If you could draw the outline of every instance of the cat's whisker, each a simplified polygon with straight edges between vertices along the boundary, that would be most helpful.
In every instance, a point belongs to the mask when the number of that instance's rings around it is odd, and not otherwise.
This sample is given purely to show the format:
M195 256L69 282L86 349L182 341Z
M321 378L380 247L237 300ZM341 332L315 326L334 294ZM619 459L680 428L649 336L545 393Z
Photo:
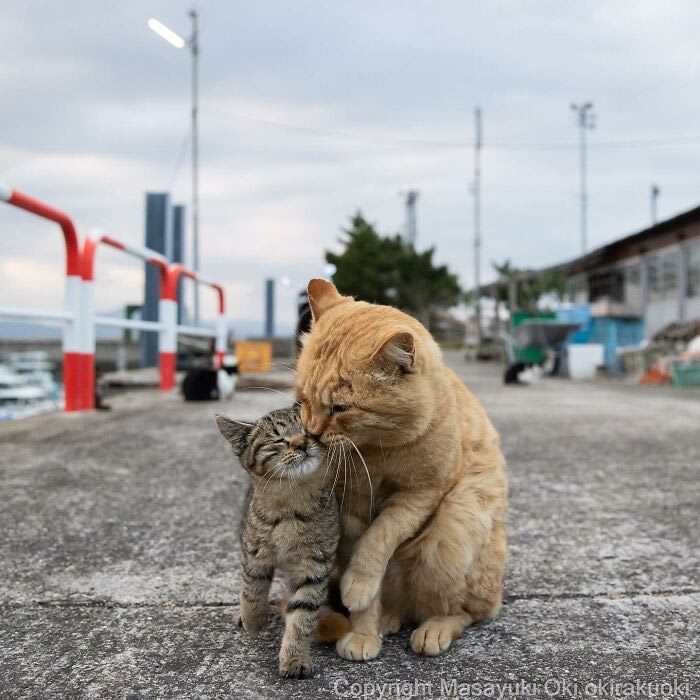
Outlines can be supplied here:
M246 386L239 389L242 391L250 389L257 390L265 390L273 392L278 394L287 398L291 398L289 394L279 390L270 387L258 386ZM293 405L300 405L300 402L295 400Z
M344 451L343 454L343 471L344 475L343 484L343 492L341 500L340 509L341 514L342 512L347 482L347 476L346 472L347 462L347 457Z
M323 480L322 481L322 485L325 485L325 481L328 474L329 468L336 451L336 446L334 442L331 442L328 452L326 456L326 468L324 474Z
M360 486L359 477L354 459L354 455L351 451L349 454L355 478L355 482L357 491L358 500L360 496Z
M294 366L285 364L283 363L279 363L271 362L270 364L273 366L280 367L291 370L291 371L295 371L296 368Z
M334 481L328 498L324 507L324 513L326 509L331 498L334 498L335 490L339 473L340 462L338 460L338 464L336 467L336 472ZM342 449L342 444L341 447Z
M367 477L370 489L370 523L372 519L373 507L373 487L368 467L364 458L360 451L352 439L346 436L346 438L355 450L360 458L364 467Z

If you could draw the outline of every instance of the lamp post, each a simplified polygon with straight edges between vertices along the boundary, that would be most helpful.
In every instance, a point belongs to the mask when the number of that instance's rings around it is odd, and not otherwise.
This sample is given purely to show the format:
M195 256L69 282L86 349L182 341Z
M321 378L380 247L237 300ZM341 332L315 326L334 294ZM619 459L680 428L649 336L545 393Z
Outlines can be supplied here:
M580 218L582 253L585 254L587 247L587 188L586 131L591 130L595 128L595 116L592 111L593 107L593 103L589 101L582 104L571 103L571 108L576 114L577 125L580 131Z
M193 262L192 266L195 272L200 272L199 247L199 172L198 125L198 96L199 88L198 59L199 53L198 16L196 10L189 10L189 16L192 22L192 32L189 39L185 39L155 18L150 18L147 23L150 29L177 49L189 48L192 56L192 75L191 79L192 95L191 117L192 133L192 229L193 245L192 254ZM199 285L195 279L194 296L194 309L195 325L199 325L200 318L199 307Z

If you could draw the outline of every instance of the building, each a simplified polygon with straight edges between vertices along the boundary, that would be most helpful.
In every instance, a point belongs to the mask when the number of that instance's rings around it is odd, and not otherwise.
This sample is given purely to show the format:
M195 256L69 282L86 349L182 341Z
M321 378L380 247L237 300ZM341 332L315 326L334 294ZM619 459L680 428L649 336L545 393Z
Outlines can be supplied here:
M567 281L567 295L573 303L591 303L594 315L643 318L646 337L650 337L670 322L700 319L700 206L653 226L608 244L567 263L549 269L563 273Z

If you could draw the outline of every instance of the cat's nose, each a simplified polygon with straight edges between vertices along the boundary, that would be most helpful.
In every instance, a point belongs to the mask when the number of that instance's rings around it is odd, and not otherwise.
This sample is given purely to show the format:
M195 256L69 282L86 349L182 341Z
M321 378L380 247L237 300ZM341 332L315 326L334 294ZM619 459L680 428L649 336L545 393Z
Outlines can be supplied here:
M295 435L290 438L289 442L289 446L294 449L297 449L305 444L305 438L301 435Z

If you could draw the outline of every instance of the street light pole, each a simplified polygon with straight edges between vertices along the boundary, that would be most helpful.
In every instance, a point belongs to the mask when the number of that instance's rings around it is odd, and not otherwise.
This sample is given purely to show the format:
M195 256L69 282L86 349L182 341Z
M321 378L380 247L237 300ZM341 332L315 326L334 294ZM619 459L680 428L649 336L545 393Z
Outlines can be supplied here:
M651 206L651 224L654 225L657 223L657 203L658 197L660 193L660 187L654 184L651 187L651 196L650 200Z
M577 123L580 133L580 224L582 253L586 253L587 247L587 164L586 141L586 131L591 130L595 128L595 116L592 111L593 107L593 103L589 101L579 105L572 102L571 109L576 113Z
M473 178L474 213L474 236L473 240L474 252L474 291L475 297L474 301L475 321L477 341L477 347L480 347L482 340L480 295L481 291L480 282L481 229L481 154L482 142L481 109L476 107L475 112L474 170Z
M189 39L185 39L155 18L150 18L147 23L150 29L176 48L189 48L192 56L192 70L191 85L192 95L191 118L192 140L192 231L193 245L192 266L195 272L199 273L200 267L199 229L199 163L198 130L199 53L198 16L197 11L193 9L188 12L192 22L192 33ZM199 285L195 279L194 296L194 309L195 325L199 324L200 317L199 308Z
M199 159L198 136L198 123L199 61L198 16L196 10L192 9L189 13L192 23L192 34L188 43L192 57L192 106L191 110L192 128L192 220L193 242L193 268L196 274L200 272L199 225ZM200 319L199 288L198 280L194 280L194 317L195 325L199 325Z

